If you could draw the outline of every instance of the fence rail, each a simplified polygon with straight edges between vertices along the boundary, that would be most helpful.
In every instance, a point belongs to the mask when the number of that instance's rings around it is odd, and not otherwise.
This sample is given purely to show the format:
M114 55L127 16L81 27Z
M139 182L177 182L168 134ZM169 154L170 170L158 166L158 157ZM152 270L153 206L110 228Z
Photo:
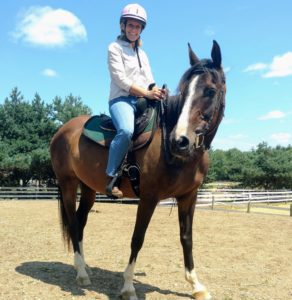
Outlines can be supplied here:
M267 190L263 191L259 190L235 189L201 189L198 194L197 205L200 207L209 207L214 210L215 205L235 205L246 204L248 214L251 210L251 206L255 208L262 203L281 203L279 202L291 203L290 208L275 208L273 209L290 211L290 216L292 216L292 191L281 190L279 191L271 191ZM58 197L58 188L24 187L0 187L0 200L56 200ZM103 194L97 193L96 196L96 202L117 202L117 201L110 198ZM118 203L137 204L140 199L121 199L123 200L118 200ZM175 205L176 203L174 199L171 198L160 201L160 205ZM80 196L80 192L78 192L78 197Z
M54 200L58 199L58 197L59 193L58 188L52 187L53 188L23 187L0 187L0 200ZM96 193L96 201L102 201L111 200L107 196L99 193ZM80 192L78 192L77 194L78 198L80 196Z
M251 201L259 203L264 202L264 203L271 202L275 203L278 202L292 202L292 191L285 190L275 191L264 190L264 191L259 190L237 189L200 189L198 195L198 205L209 205L213 203L247 203ZM36 187L0 187L0 200L6 199L27 200L25 199L46 200L58 199L58 189L54 187L50 188ZM99 193L96 193L96 201L107 200L111 200L107 196ZM163 201L163 203L172 202L171 198ZM130 199L133 201L138 201L138 199Z

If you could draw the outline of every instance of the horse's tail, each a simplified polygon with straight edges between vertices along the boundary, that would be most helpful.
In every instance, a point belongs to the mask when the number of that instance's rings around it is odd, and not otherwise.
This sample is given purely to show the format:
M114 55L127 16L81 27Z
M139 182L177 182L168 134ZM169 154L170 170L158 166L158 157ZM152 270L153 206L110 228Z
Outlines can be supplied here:
M62 192L60 186L58 186L58 199L59 205L60 223L64 241L67 246L68 250L70 249L70 237L69 224L69 220L65 209Z

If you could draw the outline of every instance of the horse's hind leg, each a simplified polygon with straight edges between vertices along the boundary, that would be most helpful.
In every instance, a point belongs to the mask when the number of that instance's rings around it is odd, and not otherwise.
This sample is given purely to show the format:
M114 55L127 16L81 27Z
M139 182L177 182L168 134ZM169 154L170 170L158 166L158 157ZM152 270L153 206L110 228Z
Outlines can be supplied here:
M96 192L83 183L81 183L81 196L79 206L77 210L77 216L79 224L78 239L79 243L80 253L85 263L83 245L83 237L84 229L86 225L88 216L88 214L93 205L95 201ZM90 269L86 263L86 269L90 276L92 274L91 273Z
M121 291L121 295L122 299L127 300L134 300L138 299L136 295L135 290L133 283L135 263L139 252L142 247L144 240L145 234L150 221L157 203L153 200L149 201L143 200L141 199L139 203L138 209L136 217L136 222L135 227L132 238L131 247L131 253L128 265L125 270L123 275L124 279L124 285Z
M193 193L183 197L177 198L178 208L179 221L180 231L180 239L183 249L185 268L185 276L186 280L190 283L193 289L192 295L195 299L200 300L207 300L211 299L210 293L206 290L205 286L200 283L197 276L195 271L192 250L193 243L192 240L192 235L193 231L192 229L194 212L195 208L196 198Z
M88 274L86 270L86 265L83 258L81 254L79 240L80 242L80 234L83 230L80 229L80 224L77 216L76 209L76 204L77 190L79 182L76 178L67 178L62 180L59 179L59 184L61 191L60 206L62 222L63 231L63 235L69 244L71 240L73 246L74 256L74 265L76 269L77 273L76 281L80 285L87 285L91 284Z

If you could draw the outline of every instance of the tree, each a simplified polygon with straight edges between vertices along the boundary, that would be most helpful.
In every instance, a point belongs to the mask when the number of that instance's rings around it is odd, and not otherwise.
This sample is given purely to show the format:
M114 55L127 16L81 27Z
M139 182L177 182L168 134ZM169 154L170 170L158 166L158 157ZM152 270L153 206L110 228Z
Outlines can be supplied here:
M226 167L226 159L225 152L222 150L210 150L209 155L210 153L210 165L208 173L207 172L206 182L221 181L229 180L228 179L228 173Z
M250 164L243 170L243 174L242 183L249 186L254 187L260 187L268 189L279 189L283 188L290 189L292 188L292 150L291 146L286 147L281 147L279 146L273 149L266 144L268 143L262 143L257 146L257 149L252 151L251 154Z
M16 86L0 107L0 117L1 121L0 126L0 184L18 185L21 179L25 185L32 179L47 181L52 181L53 175L49 153L49 144L52 137L60 125L66 122L70 119L81 114L91 114L90 108L82 103L81 98L70 95L66 97L64 102L60 97L55 97L52 104L46 104L37 92L32 101L25 101L23 96Z
M71 119L75 117L83 114L88 115L92 114L92 113L91 109L87 106L83 104L80 97L74 97L71 93L70 95L66 97L64 101L59 97L55 97L53 100L52 111L51 110L52 116L51 115L53 121L54 120L57 124L61 125L65 123Z

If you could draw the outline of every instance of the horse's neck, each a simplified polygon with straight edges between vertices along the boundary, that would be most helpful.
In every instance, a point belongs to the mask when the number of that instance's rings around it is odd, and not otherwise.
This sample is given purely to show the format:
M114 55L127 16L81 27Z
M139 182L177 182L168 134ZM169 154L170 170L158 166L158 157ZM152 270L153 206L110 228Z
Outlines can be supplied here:
M168 131L171 131L176 124L177 122L182 109L181 96L180 94L176 94L178 95L169 96L166 103L165 108L166 120L166 124Z

